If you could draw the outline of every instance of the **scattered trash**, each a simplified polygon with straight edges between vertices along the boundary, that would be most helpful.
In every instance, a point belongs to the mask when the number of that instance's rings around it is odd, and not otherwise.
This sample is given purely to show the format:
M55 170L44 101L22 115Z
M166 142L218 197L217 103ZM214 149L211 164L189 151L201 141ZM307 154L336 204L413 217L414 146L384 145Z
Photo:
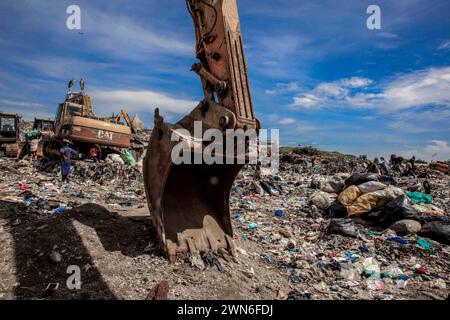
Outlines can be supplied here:
M421 230L421 226L420 222L413 220L400 220L391 225L389 228L390 229L396 232L397 234L402 235L416 234Z
M429 242L424 239L418 237L416 240L417 243L421 248L426 249L431 249L433 247L432 243Z
M276 293L271 281L276 277L283 277L292 288L284 290L283 299L387 299L412 297L417 290L444 290L449 274L445 266L449 247L433 242L449 243L447 224L449 206L448 177L423 166L417 167L417 176L402 176L394 171L392 179L375 174L352 174L365 171L367 163L358 157L317 156L315 160L307 156L301 156L301 160L307 160L311 165L303 167L303 162L289 162L291 157L283 157L289 161L281 161L278 175L264 174L257 180L250 164L238 176L232 187L230 207L238 263L224 257L220 251L187 256L184 260L196 275L206 273L214 275L214 281L220 281L231 272L237 272L246 293L250 283L252 287L249 298L254 298L271 288L274 297ZM0 159L0 198L14 202L27 214L15 216L8 225L0 226L0 230L26 225L27 219L66 221L68 210L75 217L79 206L92 203L104 204L114 212L131 212L146 202L145 191L142 187L142 176L136 168L125 165L121 159L94 162L73 160L73 177L69 184L59 181L59 164L46 159L39 159L33 166ZM424 178L432 185L433 203L415 203L404 193L410 189L426 195ZM65 260L69 255L60 247L43 253L45 262L54 263ZM186 277L174 291L174 297L187 296L179 288L190 290L189 283L198 283L196 277ZM141 249L146 259L155 259L156 245L145 240ZM265 276L268 269L277 270L273 278ZM43 226L40 232L51 232L50 228ZM28 186L25 190L20 190L20 184ZM394 179L398 187L391 186ZM93 266L83 268L92 271ZM173 271L178 276L184 274Z
M58 213L63 213L66 209L65 207L59 207L53 211L55 212L53 213L60 214Z
M44 291L42 295L42 298L48 298L54 294L59 287L59 283L49 283Z
M419 192L407 192L406 195L414 204L419 204L423 203L428 204L432 204L433 202L433 201L432 197L426 194L423 194Z
M338 234L349 237L353 237L356 238L357 234L356 229L354 224L351 220L343 219L331 219L327 228L327 233L330 234Z
M419 235L445 244L450 245L450 222L445 222L437 221L435 222L431 222L424 225L423 225L421 230L419 233Z
M401 244L408 244L408 240L405 239L401 237L389 237L385 239L388 241L392 241L397 242Z
M303 300L301 301L310 300L311 298L311 294L309 293L301 293L295 290L292 290L288 295L287 300Z
M403 195L398 197L394 200L390 202L382 209L379 220L380 225L384 227L388 227L398 221L405 220L418 220L418 217L415 211L409 203L407 197Z
M58 263L62 261L62 257L61 254L55 251L54 250L50 256L51 260L56 263Z
M146 300L169 300L169 285L168 281L164 280L163 280L153 287L149 292L146 298Z
M224 270L219 260L219 258L217 254L213 252L203 252L201 255L201 257L207 267L216 267L218 271L223 272Z
M275 210L275 216L278 217L283 217L284 213L283 210Z
M337 195L321 191L317 191L311 196L310 201L313 204L318 208L324 210L328 209L331 205L337 198Z

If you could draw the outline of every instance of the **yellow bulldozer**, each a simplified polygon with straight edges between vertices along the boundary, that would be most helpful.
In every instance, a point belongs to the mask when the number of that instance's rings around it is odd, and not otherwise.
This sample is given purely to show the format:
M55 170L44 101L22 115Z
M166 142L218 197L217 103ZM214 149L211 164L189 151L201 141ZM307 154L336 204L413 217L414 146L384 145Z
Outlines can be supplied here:
M121 123L117 117L97 117L94 113L90 96L83 91L84 87L84 82L79 85L83 88L81 92L68 92L65 101L58 106L54 125L54 133L52 138L47 140L44 145L44 155L50 157L57 157L64 140L69 140L77 150L81 158L87 156L91 148L96 145L102 148L104 157L110 152L117 152L123 148L135 150L135 157L139 157L142 155L144 146L142 142L136 140L133 136L133 131L130 123ZM69 83L69 90L73 85L73 79Z
M5 112L0 112L0 155L10 157L17 157L19 150L19 134L20 130L19 125L20 118L17 114L13 113Z

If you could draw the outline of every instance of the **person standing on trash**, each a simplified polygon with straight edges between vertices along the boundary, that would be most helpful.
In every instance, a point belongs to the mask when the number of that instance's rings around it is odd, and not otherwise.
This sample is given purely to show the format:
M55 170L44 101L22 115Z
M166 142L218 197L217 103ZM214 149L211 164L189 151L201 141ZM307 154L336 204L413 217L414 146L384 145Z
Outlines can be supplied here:
M402 175L403 171L403 157L399 156L398 158L394 153L393 155L391 155L390 163L393 170L401 173Z
M252 183L253 188L255 193L260 195L264 194L264 190L261 185L262 181L261 162L258 161L256 165L255 171Z
M260 180L262 179L261 164L261 163L259 160L256 165L255 172L255 177L254 175L255 180L259 181Z
M77 152L69 146L70 141L66 140L63 140L64 144L63 148L60 149L61 159L61 169L62 181L65 182L65 181L69 182L69 178L71 171L71 156Z
M40 141L42 140L41 135L41 133L38 134L38 135L32 138L29 144L29 151L31 155L31 161L33 161L37 160L37 153Z
M416 167L415 163L416 159L414 155L408 162L409 164L409 171L408 173L413 176L417 175L416 174Z
M25 136L25 143L19 155L18 160L21 160L26 156L30 154L30 138L29 140L27 133Z
M100 161L101 157L101 149L98 144L95 144L90 150L89 154L89 158L95 161L95 162Z
M370 173L380 174L380 171L378 167L379 163L379 162L378 158L375 158L374 161L369 164L367 168L367 172Z
M389 165L383 157L380 158L381 162L379 166L381 173L385 176L389 177L391 176L390 169Z

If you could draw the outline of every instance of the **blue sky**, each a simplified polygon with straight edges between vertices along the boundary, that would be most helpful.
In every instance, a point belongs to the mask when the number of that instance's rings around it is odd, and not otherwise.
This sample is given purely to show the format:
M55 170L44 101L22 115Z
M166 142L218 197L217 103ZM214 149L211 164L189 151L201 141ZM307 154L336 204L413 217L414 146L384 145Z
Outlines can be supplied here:
M398 0L394 1L334 0L238 0L255 110L265 128L279 128L282 145L312 145L325 150L367 155L371 157L391 154L414 155L429 160L450 159L450 0ZM153 124L153 109L158 106L167 120L175 121L193 108L202 97L200 81L189 69L194 61L194 30L183 0L143 0L125 1L5 0L0 2L0 110L15 111L30 119L35 116L52 118L57 104L63 100L68 80L84 78L87 83L87 92L92 95L96 114L107 115L126 107L133 115L136 111L149 127ZM66 8L74 3L81 7L82 34L66 28ZM371 3L381 7L382 30L368 30L366 9Z

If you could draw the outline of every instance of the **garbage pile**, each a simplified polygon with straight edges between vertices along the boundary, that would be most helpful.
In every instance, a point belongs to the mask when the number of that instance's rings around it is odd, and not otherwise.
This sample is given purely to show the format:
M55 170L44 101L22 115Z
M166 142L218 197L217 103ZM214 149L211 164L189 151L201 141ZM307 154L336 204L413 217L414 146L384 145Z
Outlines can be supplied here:
M138 169L130 166L125 166L117 163L82 161L73 161L72 174L73 178L70 183L62 183L60 176L60 166L58 161L42 158L32 164L25 160L21 161L6 159L0 159L0 200L17 203L26 208L27 212L43 217L60 213L66 210L88 203L95 203L104 205L113 210L125 211L134 208L142 208L146 203L142 175Z
M367 162L362 158L337 158L334 162L329 158L299 156L292 154L283 157L278 175L268 175L258 180L251 168L241 174L233 187L233 213L236 243L249 240L259 243L263 249L260 254L260 258L267 268L275 269L286 276L291 284L290 292L300 292L300 297L308 296L312 299L386 299L421 298L442 299L447 297L450 278L449 258L450 230L450 180L448 175L430 169L425 166L418 168L416 176L402 176L396 173L389 177L366 172ZM281 294L288 299L289 294Z
M124 162L110 161L95 162L88 160L82 161L73 161L71 176L79 180L86 181L92 181L100 185L116 185L119 187L125 184L134 183L136 188L141 187L139 183L142 183L142 175L138 168L131 166L124 166ZM37 171L41 173L50 174L53 176L58 176L60 171L60 166L59 161L45 158L40 158L34 165Z
M263 286L269 281L261 276L268 270L276 272L290 287L278 288L278 299L445 299L448 295L450 276L450 220L450 178L447 174L425 166L418 166L415 175L404 175L394 172L389 177L376 173L367 172L370 163L362 157L350 157L331 154L323 155L290 154L281 156L280 171L275 175L248 165L239 175L232 188L230 204L238 262L231 260L233 267L225 268L228 273L242 272L243 278ZM147 206L142 176L138 167L126 166L116 158L98 162L74 160L71 183L61 183L59 163L43 158L33 163L0 158L0 200L17 203L26 210L27 216L45 219L86 203L97 203L112 211L128 213ZM191 259L192 268L223 271L219 262L226 258L219 253L207 253ZM239 265L239 258L243 255L254 258L255 264L246 269ZM250 246L252 253L246 251Z
M330 154L319 156L307 156L294 153L285 153L280 156L280 168L284 171L294 171L300 173L319 173L323 175L331 175L344 172L348 172L353 170L357 171L361 171L366 169L368 165L367 161L363 158L359 157L346 156L337 154Z

